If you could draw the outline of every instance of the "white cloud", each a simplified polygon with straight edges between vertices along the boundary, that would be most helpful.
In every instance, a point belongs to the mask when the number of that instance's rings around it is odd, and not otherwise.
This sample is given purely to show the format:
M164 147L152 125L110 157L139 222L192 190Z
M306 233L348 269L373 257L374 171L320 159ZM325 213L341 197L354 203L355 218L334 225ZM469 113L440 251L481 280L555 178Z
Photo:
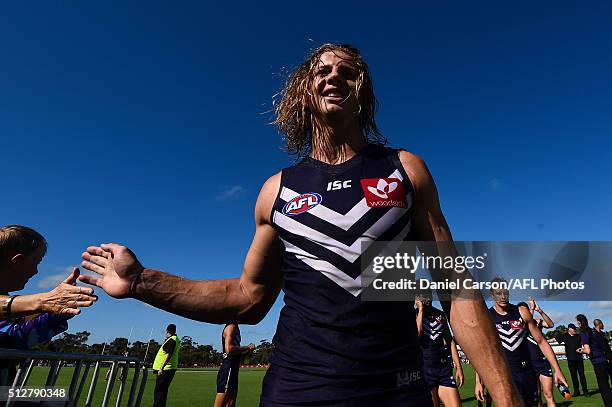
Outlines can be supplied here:
M575 322L575 315L577 314L573 314L569 312L559 311L553 311L549 312L546 312L549 317L554 321L556 325L561 324L567 325L567 322Z
M47 290L55 287L61 282L66 279L71 272L73 267L58 267L53 274L46 276L37 282L37 287L41 289Z
M216 197L216 201L224 201L230 199L235 199L243 195L246 191L245 187L238 185L234 185L232 186L228 186L223 189Z
M494 189L498 189L500 187L501 183L501 181L497 178L493 178L489 181L490 187Z
M612 301L597 301L595 302L589 302L588 307L590 309L608 309L612 310Z

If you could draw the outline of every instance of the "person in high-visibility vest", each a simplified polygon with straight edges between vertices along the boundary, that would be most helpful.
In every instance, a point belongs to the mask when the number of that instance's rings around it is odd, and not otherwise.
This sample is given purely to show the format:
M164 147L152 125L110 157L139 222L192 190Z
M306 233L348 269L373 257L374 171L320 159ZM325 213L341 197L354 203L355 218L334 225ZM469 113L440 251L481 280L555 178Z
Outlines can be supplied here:
M180 343L178 336L176 334L176 324L169 324L166 329L166 338L156 355L153 365L154 374L156 375L156 381L154 393L154 400L153 407L164 407L166 404L167 396L169 388L178 367Z

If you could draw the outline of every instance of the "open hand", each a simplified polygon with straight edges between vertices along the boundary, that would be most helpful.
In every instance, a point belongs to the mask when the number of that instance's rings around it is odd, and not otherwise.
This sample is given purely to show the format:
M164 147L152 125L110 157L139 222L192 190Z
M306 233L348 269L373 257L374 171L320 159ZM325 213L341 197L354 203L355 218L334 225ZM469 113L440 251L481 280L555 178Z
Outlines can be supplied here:
M68 277L56 287L47 293L41 294L41 311L46 312L68 315L78 315L81 307L90 307L98 298L93 294L93 289L88 287L76 286L76 282L80 272L78 268L74 267Z
M144 269L133 252L126 247L114 243L97 246L90 246L82 255L83 260L81 264L83 268L97 273L100 277L85 275L80 276L79 279L85 283L97 286L101 288L109 295L116 298L128 298L131 294L131 285Z

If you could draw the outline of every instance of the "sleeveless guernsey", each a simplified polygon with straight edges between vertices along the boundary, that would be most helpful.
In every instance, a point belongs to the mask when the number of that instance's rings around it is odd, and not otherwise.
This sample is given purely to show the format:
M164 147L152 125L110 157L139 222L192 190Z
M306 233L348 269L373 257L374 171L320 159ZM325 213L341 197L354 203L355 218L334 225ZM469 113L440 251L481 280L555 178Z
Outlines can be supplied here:
M400 387L420 380L420 355L413 302L366 302L361 300L360 260L364 250L375 241L411 240L411 210L415 192L399 159L398 150L369 144L349 160L339 165L332 165L308 158L282 171L280 188L271 213L271 220L284 248L282 269L284 277L284 302L273 341L274 347L270 369L264 382L262 402L268 398L277 400L279 394L291 393L304 402L359 397L373 388Z

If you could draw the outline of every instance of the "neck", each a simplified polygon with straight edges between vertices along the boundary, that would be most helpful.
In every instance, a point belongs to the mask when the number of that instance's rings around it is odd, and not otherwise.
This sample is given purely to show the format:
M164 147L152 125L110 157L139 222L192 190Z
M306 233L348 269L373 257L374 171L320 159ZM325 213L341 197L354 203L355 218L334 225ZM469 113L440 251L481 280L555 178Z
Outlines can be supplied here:
M312 139L312 146L311 157L320 161L332 164L339 164L351 158L364 147L367 143L356 120L334 123L313 123L314 127Z
M494 307L497 312L502 313L506 313L507 311L507 306L505 307L500 305L496 303L495 303Z

